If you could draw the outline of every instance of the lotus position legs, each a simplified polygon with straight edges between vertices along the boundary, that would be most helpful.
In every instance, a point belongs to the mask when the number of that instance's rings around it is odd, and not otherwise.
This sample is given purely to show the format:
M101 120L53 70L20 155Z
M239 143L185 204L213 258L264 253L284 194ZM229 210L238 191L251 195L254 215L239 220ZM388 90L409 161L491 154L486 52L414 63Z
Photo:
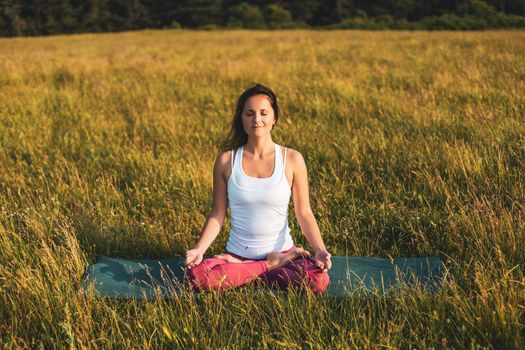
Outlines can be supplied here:
M270 253L266 256L266 260L250 260L232 253L221 254L204 260L198 265L188 270L188 278L191 288L198 290L225 290L244 285L260 277L267 286L283 290L292 285L305 285L315 293L321 293L325 291L329 283L328 273L324 272L318 268L308 252L301 248L294 246L288 250Z

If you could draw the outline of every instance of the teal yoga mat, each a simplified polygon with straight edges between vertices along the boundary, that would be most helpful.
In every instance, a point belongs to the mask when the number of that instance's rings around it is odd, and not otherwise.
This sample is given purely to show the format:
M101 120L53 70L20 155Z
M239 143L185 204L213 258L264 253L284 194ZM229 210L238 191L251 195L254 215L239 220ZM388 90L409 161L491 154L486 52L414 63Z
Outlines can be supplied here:
M441 285L443 277L444 265L439 257L419 257L388 259L372 257L361 257L331 256L332 268L328 271L330 278L330 286L324 295L333 296L344 296L359 293L386 292L392 289L407 286L418 288L428 288L433 291ZM190 293L184 285L185 268L180 257L165 259L123 259L104 257L98 257L95 263L87 267L82 278L81 285L82 291L85 292L92 288L96 295L122 299L151 299L156 296L169 297Z

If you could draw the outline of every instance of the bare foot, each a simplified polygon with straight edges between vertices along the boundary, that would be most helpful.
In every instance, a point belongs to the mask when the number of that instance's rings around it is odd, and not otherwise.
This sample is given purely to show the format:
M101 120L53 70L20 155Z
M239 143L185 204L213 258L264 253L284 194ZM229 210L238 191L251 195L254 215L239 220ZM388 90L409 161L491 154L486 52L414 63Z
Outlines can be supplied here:
M304 256L309 257L311 253L301 248L297 247L287 253L273 252L267 254L266 258L266 262L268 267L268 271L281 267L292 261L300 256Z
M216 258L224 260L227 262L232 263L239 263L250 262L254 260L241 260L232 256L232 255L225 253L218 255L214 255L214 258Z

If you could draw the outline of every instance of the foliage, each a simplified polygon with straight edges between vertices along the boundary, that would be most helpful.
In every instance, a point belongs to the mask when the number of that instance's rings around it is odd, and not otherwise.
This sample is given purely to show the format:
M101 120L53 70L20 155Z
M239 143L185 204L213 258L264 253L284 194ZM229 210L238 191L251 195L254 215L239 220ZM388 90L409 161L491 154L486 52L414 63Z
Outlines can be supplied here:
M265 23L264 18L262 12L259 7L248 4L248 3L243 2L228 9L228 20L227 25L228 27L249 28L257 29L258 28L265 28Z
M263 10L264 17L268 27L269 28L273 29L288 28L293 26L291 13L285 9L278 5L274 4L270 4L265 6Z
M380 0L276 0L271 2L259 0L182 0L178 1L160 0L91 0L87 1L71 0L33 0L21 2L14 0L0 0L0 36L49 35L61 33L104 32L132 30L150 28L176 28L171 24L178 23L183 28L249 28L253 29L272 28L299 28L310 27L321 28L400 29L465 29L508 28L524 28L525 0Z

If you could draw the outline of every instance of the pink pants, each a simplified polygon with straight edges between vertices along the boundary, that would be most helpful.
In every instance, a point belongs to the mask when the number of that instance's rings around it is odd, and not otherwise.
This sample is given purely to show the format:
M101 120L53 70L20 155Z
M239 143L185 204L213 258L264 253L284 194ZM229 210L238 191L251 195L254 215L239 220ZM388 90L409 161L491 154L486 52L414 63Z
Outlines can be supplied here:
M209 258L205 259L198 265L188 270L188 282L191 289L204 291L213 290L221 291L244 285L260 277L263 283L269 287L284 290L290 286L306 285L313 293L321 293L325 292L329 284L329 276L327 272L324 272L317 266L312 258L304 258L300 257L282 267L269 271L264 260L259 260L240 263L229 263L221 259L215 258ZM227 252L229 254L241 260L251 260L235 254ZM291 249L280 252L285 254L295 248L295 244Z

